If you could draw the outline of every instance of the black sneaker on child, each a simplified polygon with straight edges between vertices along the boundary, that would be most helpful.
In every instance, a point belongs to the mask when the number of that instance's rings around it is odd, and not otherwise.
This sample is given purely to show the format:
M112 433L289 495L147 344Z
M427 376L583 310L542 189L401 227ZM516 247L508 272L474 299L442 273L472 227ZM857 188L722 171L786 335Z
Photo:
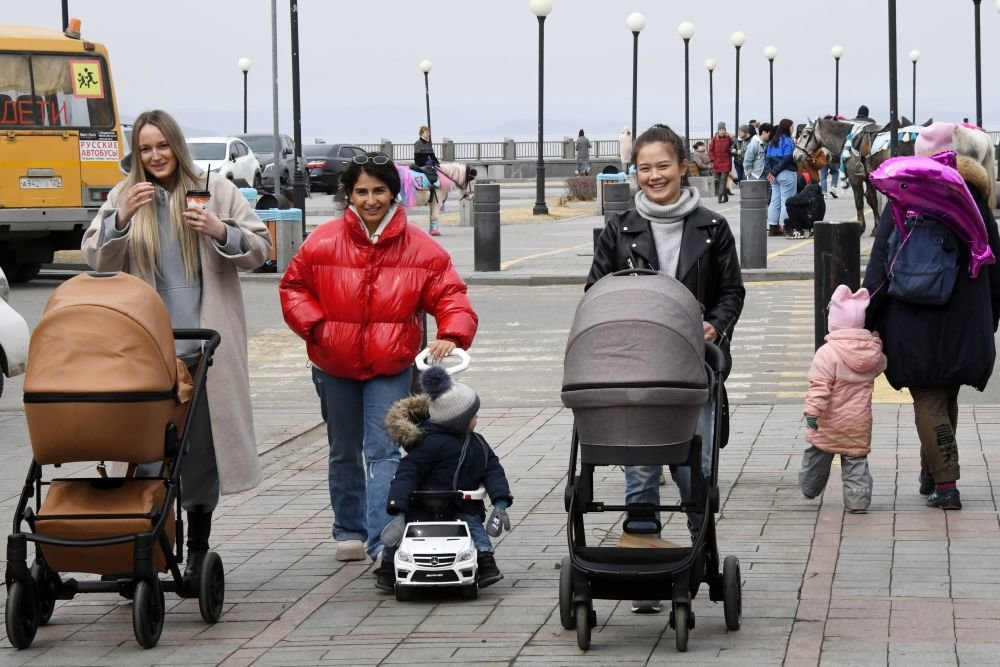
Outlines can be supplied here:
M959 490L955 488L944 491L935 488L934 492L929 495L926 502L927 506L934 507L944 510L962 510L962 505Z
M503 575L499 569L492 553L486 552L478 552L478 585L481 589L487 587L503 579Z
M394 592L395 580L395 573L393 559L383 559L381 564L376 573L376 577L375 586L381 591L390 593Z
M919 491L920 495L927 496L933 492L935 488L934 480L931 474L921 469L919 476Z

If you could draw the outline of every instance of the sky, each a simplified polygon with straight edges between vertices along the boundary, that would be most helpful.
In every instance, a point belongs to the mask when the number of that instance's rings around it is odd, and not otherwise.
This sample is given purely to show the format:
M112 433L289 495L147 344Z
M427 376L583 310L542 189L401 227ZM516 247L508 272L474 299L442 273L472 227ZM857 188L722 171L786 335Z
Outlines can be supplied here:
M851 118L862 103L880 123L889 120L888 12L885 0L765 0L556 0L545 25L544 133L547 140L576 135L582 127L591 139L614 138L632 121L632 38L624 20L630 12L642 12L647 24L639 36L637 126L641 129L659 121L684 131L684 47L676 27L685 20L696 26L690 45L690 124L692 138L709 136L709 78L704 61L714 57L714 119L734 128L735 50L728 38L737 29L747 35L740 57L740 121L768 119L769 76L764 47L774 45L774 114L798 122L834 111L834 44L845 49L840 62L840 114ZM537 137L538 25L527 0L298 0L303 140L341 142L413 141L426 113L421 59L434 63L429 78L433 139L473 140L532 139ZM272 131L271 3L266 0L68 0L70 16L81 18L83 37L108 46L120 113L126 121L148 108L163 108L174 114L189 135L241 133L243 78L236 61L249 57L249 131ZM917 68L917 121L975 119L974 16L972 0L900 0L897 21L899 114L912 116L912 49L921 52ZM1000 95L995 67L1000 61L1000 14L994 0L984 0L981 6L984 126L1000 130ZM290 1L277 0L279 127L292 135ZM3 1L2 23L60 28L60 0Z

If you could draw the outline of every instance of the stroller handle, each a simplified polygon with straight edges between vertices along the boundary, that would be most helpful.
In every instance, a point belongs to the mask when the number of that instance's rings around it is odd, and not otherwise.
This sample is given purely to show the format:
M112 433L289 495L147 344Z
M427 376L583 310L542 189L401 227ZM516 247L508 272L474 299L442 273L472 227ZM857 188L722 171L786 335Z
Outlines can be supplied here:
M448 356L456 356L461 360L458 364L446 368L447 374L452 375L465 370L471 365L471 356L463 349L456 347ZM425 348L415 357L415 364L418 370L426 370L430 367L427 362L427 358L430 352L429 348Z
M211 356L221 343L221 336L217 331L209 329L197 329L173 329L174 340L199 340L206 341L206 346L205 353Z

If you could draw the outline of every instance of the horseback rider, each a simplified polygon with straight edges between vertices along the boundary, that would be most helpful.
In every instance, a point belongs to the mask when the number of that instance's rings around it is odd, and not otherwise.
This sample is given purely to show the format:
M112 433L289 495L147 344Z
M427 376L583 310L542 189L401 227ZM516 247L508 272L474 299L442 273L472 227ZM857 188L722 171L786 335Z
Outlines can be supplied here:
M863 124L875 123L876 121L869 116L869 108L865 105L862 104L858 109L857 115L849 122L856 123L865 123Z
M434 152L430 137L430 128L422 125L419 129L419 135L417 140L414 144L414 163L412 169L423 173L427 176L429 183L429 187L433 193L438 177L436 169L440 163Z

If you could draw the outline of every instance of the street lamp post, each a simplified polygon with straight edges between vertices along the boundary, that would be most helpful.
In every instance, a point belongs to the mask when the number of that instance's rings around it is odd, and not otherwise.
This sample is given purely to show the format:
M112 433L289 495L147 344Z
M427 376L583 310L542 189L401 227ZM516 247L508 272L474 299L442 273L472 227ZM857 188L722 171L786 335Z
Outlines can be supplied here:
M898 155L898 79L897 56L897 30L896 21L897 17L896 0L888 0L888 45L889 67L889 88L890 98L889 111L890 117L889 126L890 154L893 158Z
M637 136L637 74L638 44L639 34L643 29L645 25L645 17L641 14L636 12L628 15L626 19L626 25L633 35L633 74L632 97L632 128L633 146ZM635 161L635 154L632 157L633 164Z
M773 63L777 53L777 48L772 45L770 45L765 48L764 53L769 62L769 83L770 115L770 123L774 125L774 111L773 80Z
M839 61L844 53L843 47L839 45L834 45L831 50L831 54L835 60L835 117L839 116Z
M974 8L975 40L975 75L976 97L976 123L978 127L983 127L982 108L982 78L981 55L980 12L981 0L973 0Z
M709 74L709 90L710 112L710 119L709 128L711 132L714 127L714 102L713 79L714 70L717 64L716 60L714 58L710 58L705 61L705 66Z
M917 63L920 57L920 53L919 50L910 50L909 57L913 65L912 70L912 122L917 123L918 121L915 110L916 98L917 70Z
M544 23L547 16L552 10L553 0L529 0L529 8L538 19L538 105L537 138L536 187L536 201L533 208L533 215L545 215L549 213L545 199L545 173L543 131L544 67Z
M299 24L299 0L290 0L290 32L292 76L293 137L294 143L292 190L294 207L301 211L302 220L301 229L303 238L306 234L306 194L308 179L302 154L301 109L301 87L300 82L298 24Z
M685 120L685 138L686 148L690 151L689 112L689 42L695 31L695 26L690 22L685 21L680 24L677 29L678 35L683 39L684 45L684 98Z
M734 128L739 128L739 111L740 89L740 50L747 38L743 32L738 31L731 34L730 38L730 42L735 48L736 53L735 86L735 119Z
M243 133L247 134L247 102L248 98L247 91L247 82L248 72L252 65L252 61L248 57L243 57L238 60L238 66L243 74Z
M431 120L430 113L429 90L429 73L432 68L432 62L427 59L422 59L419 64L419 70L424 74L425 90L426 114L426 123L428 130L428 141L432 141Z

